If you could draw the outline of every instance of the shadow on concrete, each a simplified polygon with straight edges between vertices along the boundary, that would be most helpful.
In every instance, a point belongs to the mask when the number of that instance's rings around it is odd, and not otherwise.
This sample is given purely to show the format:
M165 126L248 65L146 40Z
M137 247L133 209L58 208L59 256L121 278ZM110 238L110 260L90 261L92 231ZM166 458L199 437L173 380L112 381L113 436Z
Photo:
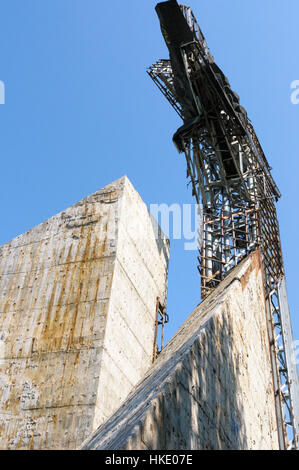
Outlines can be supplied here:
M208 298L198 307L168 344L142 382L140 382L117 412L84 443L83 449L113 450L122 449L177 450L234 450L247 449L247 444L242 398L239 394L238 380L240 365L239 353L234 344L231 318L233 314L225 300L228 286L236 278L233 274Z
M185 449L202 450L238 450L247 448L247 441L243 418L243 407L238 392L239 357L233 352L233 341L228 318L224 313L220 332L218 319L211 318L203 333L206 337L205 343L196 338L189 353L183 358L181 369L176 372L175 387L169 385L166 393L162 393L157 397L158 403L153 413L153 425L152 434L154 438L151 447L148 442L144 442L150 449L169 450L181 450ZM181 351L177 351L178 356Z

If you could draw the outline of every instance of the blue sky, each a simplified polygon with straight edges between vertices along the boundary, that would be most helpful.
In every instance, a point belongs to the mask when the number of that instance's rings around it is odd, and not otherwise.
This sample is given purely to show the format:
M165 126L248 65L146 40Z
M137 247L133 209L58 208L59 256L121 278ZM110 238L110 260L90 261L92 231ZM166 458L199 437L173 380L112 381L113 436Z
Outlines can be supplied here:
M186 170L183 156L178 155L170 139L181 121L147 76L144 69L160 58L167 58L167 51L161 36L153 0L116 0L109 2L98 0L0 0L0 79L5 83L6 105L0 105L0 128L1 178L0 193L1 219L0 244L5 243L124 174L128 176L146 203L185 203L194 202L186 185ZM291 82L299 79L298 45L299 41L299 0L188 0L206 37L214 57L229 78L233 89L239 94L255 127L283 196L278 205L278 210L295 340L299 340L298 298L298 255L297 246L299 229L297 200L299 165L299 105L290 104ZM170 266L168 309L171 320L167 335L168 339L200 301L199 279L196 267L196 252L186 252L182 241L172 241Z

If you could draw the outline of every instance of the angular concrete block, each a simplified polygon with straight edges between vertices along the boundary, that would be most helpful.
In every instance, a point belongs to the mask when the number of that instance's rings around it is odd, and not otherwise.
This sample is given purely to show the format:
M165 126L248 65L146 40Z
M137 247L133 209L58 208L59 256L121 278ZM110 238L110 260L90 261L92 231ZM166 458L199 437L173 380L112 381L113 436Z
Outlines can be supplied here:
M169 243L165 236L155 239L155 224L145 205L127 178L123 177L15 239L0 248L0 449L74 449L117 409L151 365L153 352L156 298L160 298L162 303L166 301Z

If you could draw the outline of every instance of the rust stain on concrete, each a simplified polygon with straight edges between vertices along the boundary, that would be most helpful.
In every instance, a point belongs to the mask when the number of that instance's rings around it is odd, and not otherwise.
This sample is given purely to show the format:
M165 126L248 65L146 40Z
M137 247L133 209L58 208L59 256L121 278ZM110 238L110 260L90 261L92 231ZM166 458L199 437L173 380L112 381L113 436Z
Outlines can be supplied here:
M131 198L135 215L136 209L144 222L143 227L149 226L146 206L137 198L134 190L127 179L123 178L13 240L0 249L0 279L2 290L0 294L0 354L0 448L14 449L73 448L80 444L93 428L95 417L102 420L109 412L103 400L95 412L99 393L100 371L103 390L100 394L107 395L107 383L111 378L110 367L121 369L123 360L126 367L126 330L121 330L118 320L120 313L124 314L127 323L122 323L133 338L130 328L136 328L136 315L141 315L140 306L144 304L135 298L136 290L133 279L130 285L113 289L114 271L116 267L116 240L111 244L111 224L119 225L118 201L120 197ZM148 322L154 321L156 303L146 298L165 294L167 265L160 255L154 241L149 250L146 269L152 272L141 283L143 299L154 311L143 306L144 322L140 321L139 331L146 337L142 346L150 344L149 365L153 339L149 333ZM114 408L130 389L134 380L139 380L147 367L146 352L141 352L132 369L135 375L127 379L125 373L111 384L111 402ZM110 353L117 365L104 363L102 357L106 336L110 349L115 342L115 348ZM133 259L128 258L126 269L133 269L142 261L136 249ZM125 226L130 215L125 214L123 223ZM131 301L129 313L125 310L127 302ZM133 270L125 279L131 278L135 275ZM154 285L152 280L155 275L158 280ZM142 234L147 241L148 235Z
M252 272L255 271L257 276L261 269L263 269L262 267L262 263L261 254L260 250L256 250L256 251L251 254L250 253L251 262L249 267L245 274L244 274L240 280L242 287L243 292L247 286Z

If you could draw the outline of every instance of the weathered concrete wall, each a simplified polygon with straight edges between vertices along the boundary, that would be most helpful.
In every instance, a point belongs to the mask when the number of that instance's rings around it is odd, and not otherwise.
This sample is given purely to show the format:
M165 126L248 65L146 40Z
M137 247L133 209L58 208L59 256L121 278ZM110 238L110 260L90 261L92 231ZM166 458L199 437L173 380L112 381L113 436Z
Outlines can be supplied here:
M139 381L151 364L153 346L156 297L166 298L168 243L165 239L155 241L153 226L146 207L125 176L0 248L0 449L68 449L76 447L120 405L135 384ZM128 344L135 352L133 368L128 358L129 351ZM132 221L135 217L139 221L137 238Z
M104 360L101 368L99 386L97 396L95 420L93 425L94 430L107 419L118 407L121 402L144 375L145 371L151 366L152 362L155 321L155 305L158 296L162 303L166 303L166 296L167 274L169 255L169 242L164 238L156 239L156 230L155 223L149 215L148 210L138 194L127 180L126 190L121 201L118 229L117 255L115 262L112 288L104 342Z
M262 269L260 259L260 253L256 252L240 264L217 289L213 295L208 298L196 309L167 346L144 378L114 415L87 440L82 448L95 450L106 449L150 449L195 449L278 449L277 428L265 309Z

